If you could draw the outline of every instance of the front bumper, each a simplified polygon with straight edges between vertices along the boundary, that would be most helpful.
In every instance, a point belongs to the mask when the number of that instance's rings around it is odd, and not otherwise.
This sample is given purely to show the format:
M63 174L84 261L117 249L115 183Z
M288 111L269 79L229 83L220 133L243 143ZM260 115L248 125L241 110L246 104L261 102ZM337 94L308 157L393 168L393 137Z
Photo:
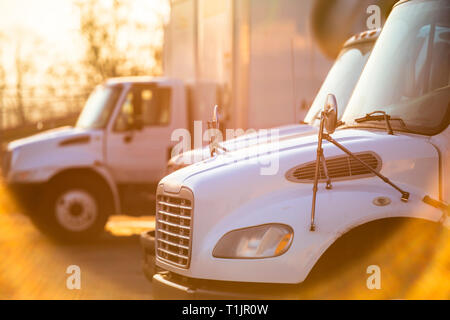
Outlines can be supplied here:
M152 282L154 299L163 300L240 300L259 299L263 300L286 299L295 299L295 291L298 285L282 284L273 284L251 283L205 280L183 277L173 273L164 270L156 266L155 251L155 231L148 231L141 234L140 239L141 245L143 252L143 271L147 279Z
M207 280L193 279L179 276L173 273L166 271L161 271L153 275L152 282L154 298L160 300L256 300L266 300L295 299L295 291L298 285L277 284L245 283Z

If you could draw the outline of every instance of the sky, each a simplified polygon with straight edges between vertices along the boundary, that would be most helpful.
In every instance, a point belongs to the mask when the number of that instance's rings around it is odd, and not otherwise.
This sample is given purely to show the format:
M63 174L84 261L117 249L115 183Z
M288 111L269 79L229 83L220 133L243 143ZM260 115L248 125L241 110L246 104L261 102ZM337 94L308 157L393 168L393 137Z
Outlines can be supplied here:
M61 60L70 62L79 59L82 53L81 46L81 39L77 36L79 19L77 9L74 5L75 0L0 0L0 48L3 52L2 63L9 67L13 62L14 51L12 43L19 38L23 38L23 42L28 44L31 39L38 39L41 43L39 50L45 51L45 59L40 60L40 66L43 70L54 61ZM161 12L167 16L169 8L166 0L133 0L133 10L130 19L151 23L157 16L153 13ZM28 49L31 53L36 49L30 44Z
M69 39L76 33L78 25L78 17L74 11L71 0L0 0L0 31L5 36L9 38L14 36L17 32L34 34L56 49L65 51L73 49L74 42Z

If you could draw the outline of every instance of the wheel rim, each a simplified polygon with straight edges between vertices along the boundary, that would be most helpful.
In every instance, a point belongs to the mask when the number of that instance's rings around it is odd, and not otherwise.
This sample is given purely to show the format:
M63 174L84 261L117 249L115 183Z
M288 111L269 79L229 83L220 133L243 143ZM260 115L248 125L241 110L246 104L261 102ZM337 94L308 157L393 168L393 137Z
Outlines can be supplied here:
M86 191L80 190L69 190L61 195L57 200L55 206L55 211L57 219L61 226L71 231L78 232L84 231L90 228L96 221L98 214L97 204L94 197Z

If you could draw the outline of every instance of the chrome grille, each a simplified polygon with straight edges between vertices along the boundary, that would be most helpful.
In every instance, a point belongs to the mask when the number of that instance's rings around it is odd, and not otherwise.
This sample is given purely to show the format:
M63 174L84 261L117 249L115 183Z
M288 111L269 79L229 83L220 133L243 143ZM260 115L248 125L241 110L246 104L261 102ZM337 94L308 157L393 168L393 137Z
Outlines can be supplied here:
M361 178L375 176L372 172L364 166L358 161L346 155L340 156L325 159L329 176L333 180L340 180ZM286 173L286 177L290 182L311 183L314 181L315 173L315 161L314 161L293 168ZM356 157L368 165L373 169L377 171L381 170L381 160L378 155L372 152L364 152L355 154ZM319 175L319 181L323 182L327 180L324 173L323 166L320 166Z
M191 191L183 187L179 194L164 193L163 188L159 187L157 191L156 218L156 254L158 258L166 262L182 268L189 268L190 259L192 236L193 204L193 196Z

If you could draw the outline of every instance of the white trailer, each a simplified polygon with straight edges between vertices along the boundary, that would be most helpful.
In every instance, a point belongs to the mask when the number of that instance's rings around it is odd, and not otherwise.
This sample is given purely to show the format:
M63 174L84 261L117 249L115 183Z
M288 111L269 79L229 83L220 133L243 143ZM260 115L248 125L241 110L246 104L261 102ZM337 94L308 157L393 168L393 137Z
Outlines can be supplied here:
M311 18L315 0L281 0L277 1L257 0L172 0L170 20L165 32L164 63L165 76L181 79L191 84L191 97L193 108L190 115L190 120L209 120L213 105L218 104L224 117L224 126L228 128L258 129L298 123L303 120L333 60L324 56L315 42L311 25ZM345 40L353 34L366 30L366 15L362 17L345 31L346 36L339 45L337 53Z

